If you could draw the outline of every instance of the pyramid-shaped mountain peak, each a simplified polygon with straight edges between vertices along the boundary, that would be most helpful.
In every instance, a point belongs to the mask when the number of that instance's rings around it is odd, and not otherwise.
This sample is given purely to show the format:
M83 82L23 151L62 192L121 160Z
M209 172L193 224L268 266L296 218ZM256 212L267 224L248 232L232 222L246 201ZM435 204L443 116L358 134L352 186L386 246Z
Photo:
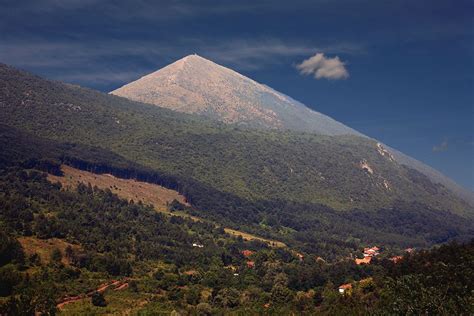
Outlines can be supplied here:
M328 135L351 134L360 134L354 130L320 113L313 111L302 104L289 97L251 79L235 71L195 54L180 59L175 62L111 92L113 94L137 101L151 104L181 112L199 114L226 123L252 127L301 130L310 131Z

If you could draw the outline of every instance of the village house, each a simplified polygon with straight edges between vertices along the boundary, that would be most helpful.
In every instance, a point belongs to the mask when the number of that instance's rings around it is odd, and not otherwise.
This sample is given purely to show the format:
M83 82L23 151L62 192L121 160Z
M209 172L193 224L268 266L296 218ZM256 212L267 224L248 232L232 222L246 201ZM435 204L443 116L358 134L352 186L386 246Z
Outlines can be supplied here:
M242 254L245 258L249 258L251 256L256 252L249 250L245 249L247 250L244 250L241 252Z
M396 263L400 262L403 258L403 256L396 256L389 258L389 260L395 263Z
M364 257L373 257L379 255L379 253L380 249L376 246L369 248L364 248Z
M347 291L351 289L352 289L352 284L348 283L346 284L342 284L338 289L340 294L344 294Z
M356 264L359 265L366 264L370 264L370 263L372 259L372 257L370 256L366 256L368 257L365 257L361 259L356 258L355 261Z
M195 247L202 248L205 246L199 243L193 243L192 246Z
M251 269L255 267L255 262L253 261L247 261L247 267Z
M364 258L362 259L357 258L356 257L355 262L357 265L366 264L370 264L373 257L378 256L380 253L380 248L376 246L372 247L368 247L364 248L364 250L363 254Z

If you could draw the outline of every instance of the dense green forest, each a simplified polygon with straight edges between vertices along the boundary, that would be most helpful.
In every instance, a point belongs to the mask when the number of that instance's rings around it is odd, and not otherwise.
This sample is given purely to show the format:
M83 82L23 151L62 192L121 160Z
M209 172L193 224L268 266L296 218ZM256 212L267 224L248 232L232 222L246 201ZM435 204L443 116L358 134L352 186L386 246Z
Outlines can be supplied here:
M227 236L223 230L207 223L195 222L178 217L165 217L148 206L122 200L108 191L81 184L75 191L61 190L60 185L47 182L44 172L4 165L0 172L0 226L0 281L2 285L0 313L33 315L36 310L51 316L57 312L56 305L63 297L88 292L105 280L126 278L129 286L119 297L113 291L95 294L78 306L65 308L63 312L80 313L98 313L117 300L127 298L144 300L147 304L136 310L145 313L176 311L183 314L258 313L305 313L340 314L392 313L403 314L467 314L472 312L474 269L474 242L463 244L450 244L433 250L407 254L397 263L386 259L395 251L385 248L385 254L368 266L358 266L349 258L331 263L305 252L302 259L291 249L273 249L259 242L247 242ZM45 240L57 238L79 247L69 247L63 252L56 250L52 252L50 260L42 262L36 254L26 254L16 238L25 236ZM338 293L337 287L344 283L351 283L353 288L342 294ZM198 243L204 247L193 247L193 243ZM253 251L244 255L243 250Z

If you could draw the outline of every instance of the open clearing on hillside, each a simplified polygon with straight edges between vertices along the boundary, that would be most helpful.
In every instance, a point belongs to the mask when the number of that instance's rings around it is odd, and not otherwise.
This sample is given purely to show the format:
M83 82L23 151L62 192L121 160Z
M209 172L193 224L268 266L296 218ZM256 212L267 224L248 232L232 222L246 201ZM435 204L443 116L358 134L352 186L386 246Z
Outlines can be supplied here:
M59 182L65 187L76 187L78 183L88 184L88 183L101 189L109 189L115 194L128 200L140 201L145 204L152 204L159 212L168 212L167 205L175 199L183 204L188 205L184 196L173 190L168 189L161 186L131 179L124 179L118 178L109 174L96 174L76 169L63 164L61 168L64 173L62 177L49 174L47 179L52 182Z
M154 206L157 211L170 215L185 217L197 221L204 221L206 220L181 212L175 212L171 213L168 209L168 205L175 199L181 203L190 206L186 201L185 197L176 191L154 184L139 181L132 179L122 179L109 174L97 174L77 169L63 164L61 168L65 176L57 176L48 174L48 181L61 183L64 188L74 188L80 183L86 184L90 183L92 186L96 186L101 189L109 189L120 197L129 200L140 201L145 204L150 204ZM247 233L229 228L224 228L225 232L230 235L236 237L241 236L245 241L258 240L264 242L273 247L287 247L284 243L279 241L266 239Z

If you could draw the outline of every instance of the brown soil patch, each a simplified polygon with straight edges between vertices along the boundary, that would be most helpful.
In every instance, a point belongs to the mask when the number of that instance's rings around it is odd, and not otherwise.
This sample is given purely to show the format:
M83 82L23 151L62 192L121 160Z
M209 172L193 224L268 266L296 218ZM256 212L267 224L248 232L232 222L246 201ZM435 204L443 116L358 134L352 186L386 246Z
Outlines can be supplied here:
M171 202L175 199L188 206L184 196L173 190L168 189L161 186L145 182L138 181L133 179L122 179L109 174L97 174L73 168L64 164L61 168L64 173L62 177L49 174L47 179L52 182L59 182L66 188L76 187L78 183L88 184L88 183L101 189L109 189L114 193L123 198L129 200L140 201L145 204L151 204L159 211L164 212L168 212L166 204Z

